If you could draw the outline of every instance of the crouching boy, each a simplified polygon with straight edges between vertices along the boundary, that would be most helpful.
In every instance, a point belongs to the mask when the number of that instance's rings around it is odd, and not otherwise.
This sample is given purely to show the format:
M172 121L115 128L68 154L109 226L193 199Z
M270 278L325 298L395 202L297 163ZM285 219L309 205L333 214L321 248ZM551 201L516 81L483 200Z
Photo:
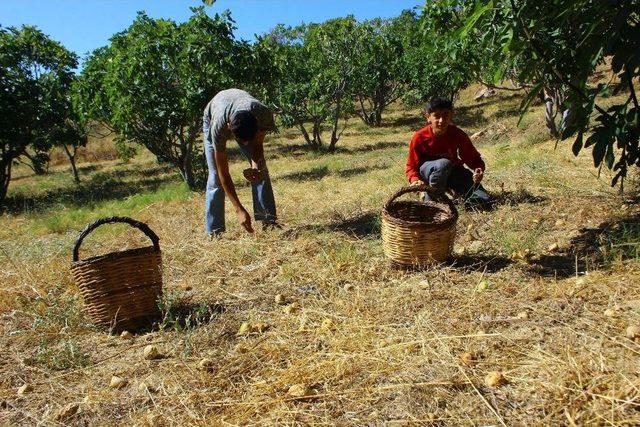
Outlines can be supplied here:
M465 132L452 124L453 112L453 105L451 101L437 96L429 101L425 113L428 125L414 133L410 144L405 173L411 185L415 185L423 183L427 183L439 193L452 192L455 196L460 197L469 205L474 205L484 208L489 208L491 204L491 197L480 183L483 179L485 164L480 155ZM425 194L425 200L430 200L429 194Z

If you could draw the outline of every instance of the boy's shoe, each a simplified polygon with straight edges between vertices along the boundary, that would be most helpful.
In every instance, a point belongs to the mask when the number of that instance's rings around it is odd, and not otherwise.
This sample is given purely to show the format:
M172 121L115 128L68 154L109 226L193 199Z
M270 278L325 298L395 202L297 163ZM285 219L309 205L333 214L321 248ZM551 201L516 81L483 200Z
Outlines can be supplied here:
M262 229L263 231L276 230L282 229L282 226L275 220L264 220L266 221L262 221Z

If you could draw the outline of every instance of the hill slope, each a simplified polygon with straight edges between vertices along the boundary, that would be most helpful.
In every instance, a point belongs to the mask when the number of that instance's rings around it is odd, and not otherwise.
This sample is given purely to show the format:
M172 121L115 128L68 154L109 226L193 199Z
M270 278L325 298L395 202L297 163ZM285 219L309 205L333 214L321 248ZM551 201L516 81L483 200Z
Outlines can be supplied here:
M567 144L547 140L540 109L535 107L518 126L517 97L500 96L475 104L468 89L459 104L457 123L470 134L482 131L476 143L488 166L485 186L499 198L493 213L461 211L453 261L427 270L410 272L391 269L383 257L379 233L379 210L386 199L404 183L403 167L410 134L423 124L417 110L396 109L386 116L383 128L370 129L353 120L338 144L338 152L327 156L307 151L292 129L268 140L267 155L284 230L243 235L227 205L228 234L220 241L203 237L203 195L188 193L174 173L143 154L127 165L106 161L82 165L84 186L75 189L62 164L48 177L21 176L11 187L12 208L0 218L0 308L1 316L0 420L9 424L61 423L110 425L213 424L400 424L473 425L640 424L640 344L625 337L626 327L640 324L640 209L610 188L606 171L598 180L587 151L574 159ZM92 219L113 214L130 215L146 222L160 235L164 261L165 317L159 329L128 340L94 330L81 313L81 300L68 270L70 252L77 232ZM85 242L82 257L139 244L145 240L121 226L99 231ZM269 325L263 331L237 336L242 322ZM495 387L484 384L487 373L501 371L506 381ZM165 357L145 361L142 351L153 343ZM244 162L236 154L231 170L239 183ZM108 387L113 374L128 380L120 390ZM250 204L250 190L245 184L239 190L242 200ZM286 296L287 306L275 303L277 293ZM25 383L32 389L19 396L15 391ZM627 186L637 189L637 175Z

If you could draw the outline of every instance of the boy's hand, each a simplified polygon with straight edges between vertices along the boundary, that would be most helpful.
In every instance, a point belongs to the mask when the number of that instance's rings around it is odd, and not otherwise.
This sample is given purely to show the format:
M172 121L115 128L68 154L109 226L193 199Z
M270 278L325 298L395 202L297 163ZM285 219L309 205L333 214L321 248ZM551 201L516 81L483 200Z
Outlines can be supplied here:
M262 180L262 175L261 171L255 168L248 168L243 170L243 174L246 180L253 184L258 182Z
M251 224L251 217L247 211L243 208L242 208L237 211L237 213L239 222L248 233L253 233L254 231Z
M482 169L480 168L476 168L473 175L473 179L474 183L479 183L482 181L484 173Z
M411 186L423 185L424 183L423 181L419 180L415 180L411 182L410 185Z

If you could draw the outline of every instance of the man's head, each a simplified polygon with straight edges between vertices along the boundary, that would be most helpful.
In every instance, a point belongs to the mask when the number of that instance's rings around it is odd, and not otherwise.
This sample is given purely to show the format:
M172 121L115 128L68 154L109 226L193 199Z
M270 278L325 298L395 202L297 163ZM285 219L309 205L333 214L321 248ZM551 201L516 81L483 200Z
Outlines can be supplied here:
M256 117L249 111L237 111L230 119L229 127L237 141L241 144L245 145L252 141L254 138L258 129Z
M425 116L432 127L433 133L437 136L443 135L446 131L452 122L453 112L453 105L450 99L439 97L434 97L429 100L426 107Z

